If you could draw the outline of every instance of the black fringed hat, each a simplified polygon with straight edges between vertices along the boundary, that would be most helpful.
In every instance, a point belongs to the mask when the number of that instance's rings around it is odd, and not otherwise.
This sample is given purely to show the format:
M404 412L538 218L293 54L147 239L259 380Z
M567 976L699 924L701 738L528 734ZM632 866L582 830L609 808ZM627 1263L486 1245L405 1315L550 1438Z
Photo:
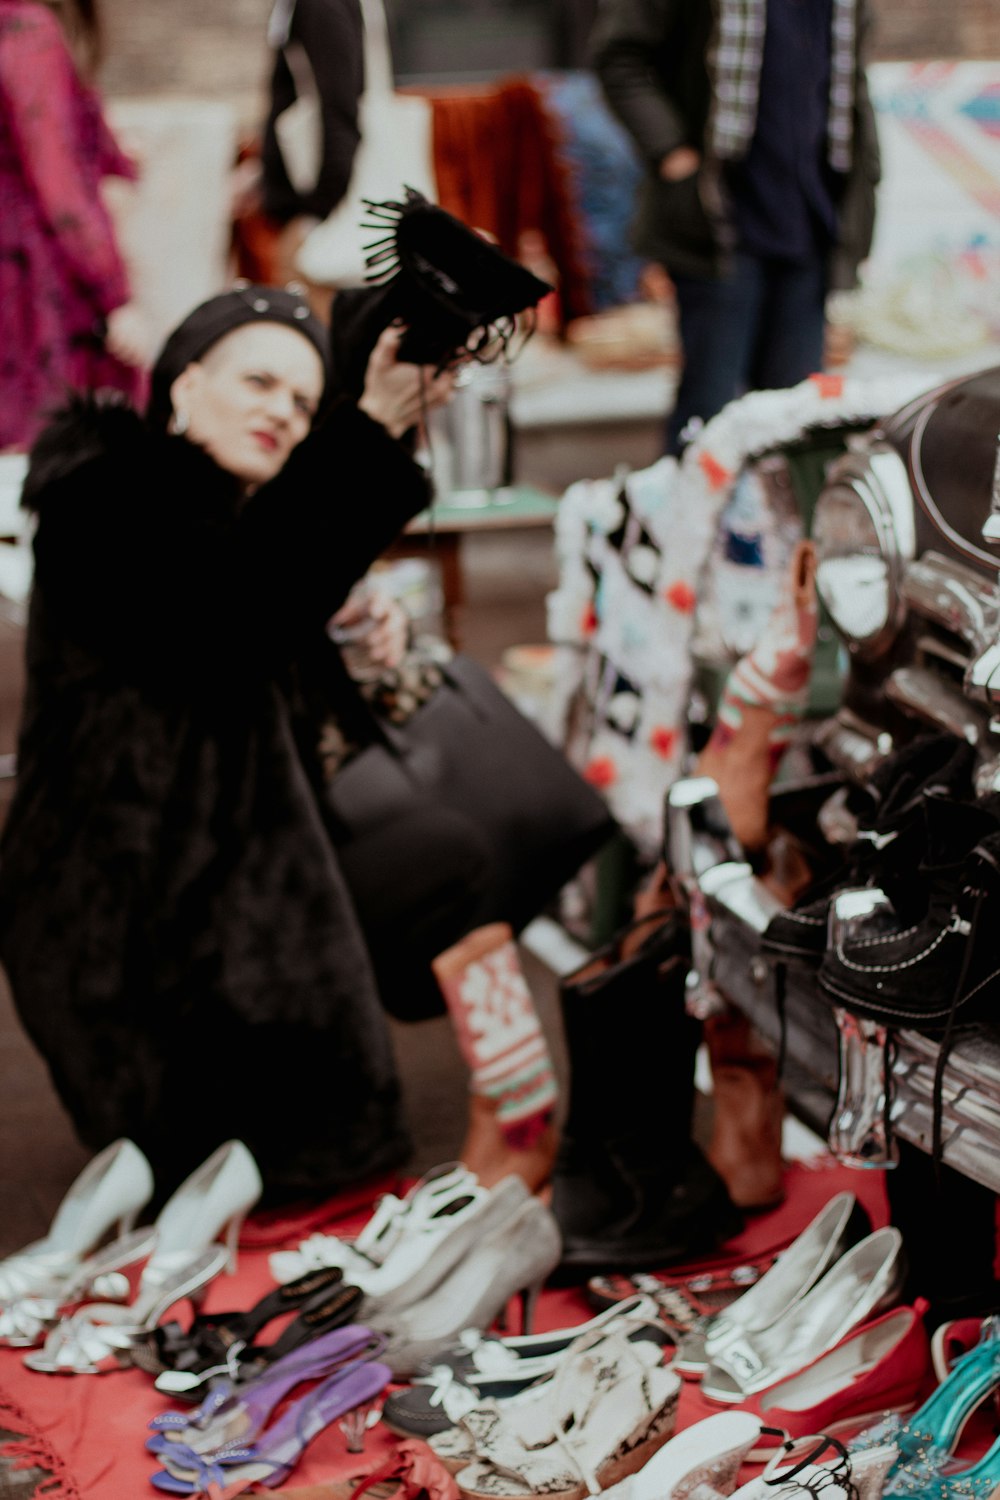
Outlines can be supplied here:
M362 387L368 357L381 331L397 318L407 326L397 357L406 362L444 367L463 355L486 361L507 350L514 332L516 315L533 307L553 288L445 210L408 187L403 201L366 202L368 217L361 226L382 236L367 246L368 289L339 292L334 303L332 326L334 374L341 386L357 395Z
M329 374L329 344L327 330L315 316L301 294L294 290L246 283L211 298L196 307L169 335L152 368L147 418L151 424L166 428L172 413L170 390L175 380L189 364L197 361L226 334L245 324L271 322L294 328L316 348L325 370Z

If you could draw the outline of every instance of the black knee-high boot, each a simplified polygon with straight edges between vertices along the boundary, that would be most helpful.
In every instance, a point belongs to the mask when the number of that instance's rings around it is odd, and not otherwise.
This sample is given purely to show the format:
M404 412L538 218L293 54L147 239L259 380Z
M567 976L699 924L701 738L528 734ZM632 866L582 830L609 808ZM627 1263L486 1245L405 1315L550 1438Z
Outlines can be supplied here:
M624 933L563 982L561 1000L570 1066L569 1112L553 1182L552 1206L564 1238L563 1264L573 1268L635 1270L681 1261L739 1230L741 1221L720 1178L691 1139L695 1057L701 1026L685 1013L684 992L689 961L686 923L675 913L640 919L639 931L648 934L628 958L622 957Z

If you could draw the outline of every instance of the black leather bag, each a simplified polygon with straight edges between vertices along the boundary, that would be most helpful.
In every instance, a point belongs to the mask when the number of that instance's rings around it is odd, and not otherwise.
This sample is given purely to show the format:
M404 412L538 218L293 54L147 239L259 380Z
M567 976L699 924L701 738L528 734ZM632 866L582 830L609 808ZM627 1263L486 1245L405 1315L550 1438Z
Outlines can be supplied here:
M402 201L368 202L369 229L380 237L368 247L366 287L341 290L335 299L331 323L331 348L334 386L358 397L363 387L368 358L382 330L397 318L407 327L397 354L399 361L446 367L461 355L488 362L507 349L517 330L516 316L533 308L553 288L449 213L408 187Z
M328 802L335 817L352 839L413 807L415 799L427 800L468 817L487 841L493 860L493 876L483 920L505 920L517 931L530 922L617 828L602 798L575 771L561 753L526 719L479 664L459 654L446 666L444 682L402 727L378 719L378 738L339 770L329 783Z

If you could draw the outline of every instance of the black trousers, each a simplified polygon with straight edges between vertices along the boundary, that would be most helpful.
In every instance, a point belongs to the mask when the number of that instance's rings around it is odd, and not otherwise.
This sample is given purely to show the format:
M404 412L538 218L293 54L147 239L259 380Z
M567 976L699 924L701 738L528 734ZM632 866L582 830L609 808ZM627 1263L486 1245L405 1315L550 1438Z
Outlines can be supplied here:
M410 1022L443 1013L445 1003L429 966L433 958L490 918L488 899L492 883L492 855L476 825L454 811L420 800L410 809L336 844L337 857L351 893L373 963L383 1005L395 1018Z

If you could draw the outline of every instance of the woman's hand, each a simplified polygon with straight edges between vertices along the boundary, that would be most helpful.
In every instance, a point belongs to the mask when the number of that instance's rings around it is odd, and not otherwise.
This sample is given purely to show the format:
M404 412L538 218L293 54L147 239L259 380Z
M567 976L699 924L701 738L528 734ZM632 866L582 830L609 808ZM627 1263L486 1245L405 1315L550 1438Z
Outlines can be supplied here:
M437 375L434 367L400 363L397 358L399 345L405 332L404 328L392 326L384 330L374 348L367 366L364 389L358 401L359 409L378 422L395 438L399 438L411 428L417 425L425 414L447 403L453 392L454 378L450 370Z
M373 598L370 612L374 623L368 642L373 660L387 668L395 668L400 664L405 654L409 637L409 617L401 604L387 595L377 594Z
M681 146L666 154L661 160L659 166L659 174L662 179L669 182L678 182L690 177L698 171L701 163L701 156L693 147Z
M335 640L339 640L349 671L352 666L368 671L373 667L394 669L403 660L409 637L409 618L404 608L394 598L366 584L352 594L330 622Z

